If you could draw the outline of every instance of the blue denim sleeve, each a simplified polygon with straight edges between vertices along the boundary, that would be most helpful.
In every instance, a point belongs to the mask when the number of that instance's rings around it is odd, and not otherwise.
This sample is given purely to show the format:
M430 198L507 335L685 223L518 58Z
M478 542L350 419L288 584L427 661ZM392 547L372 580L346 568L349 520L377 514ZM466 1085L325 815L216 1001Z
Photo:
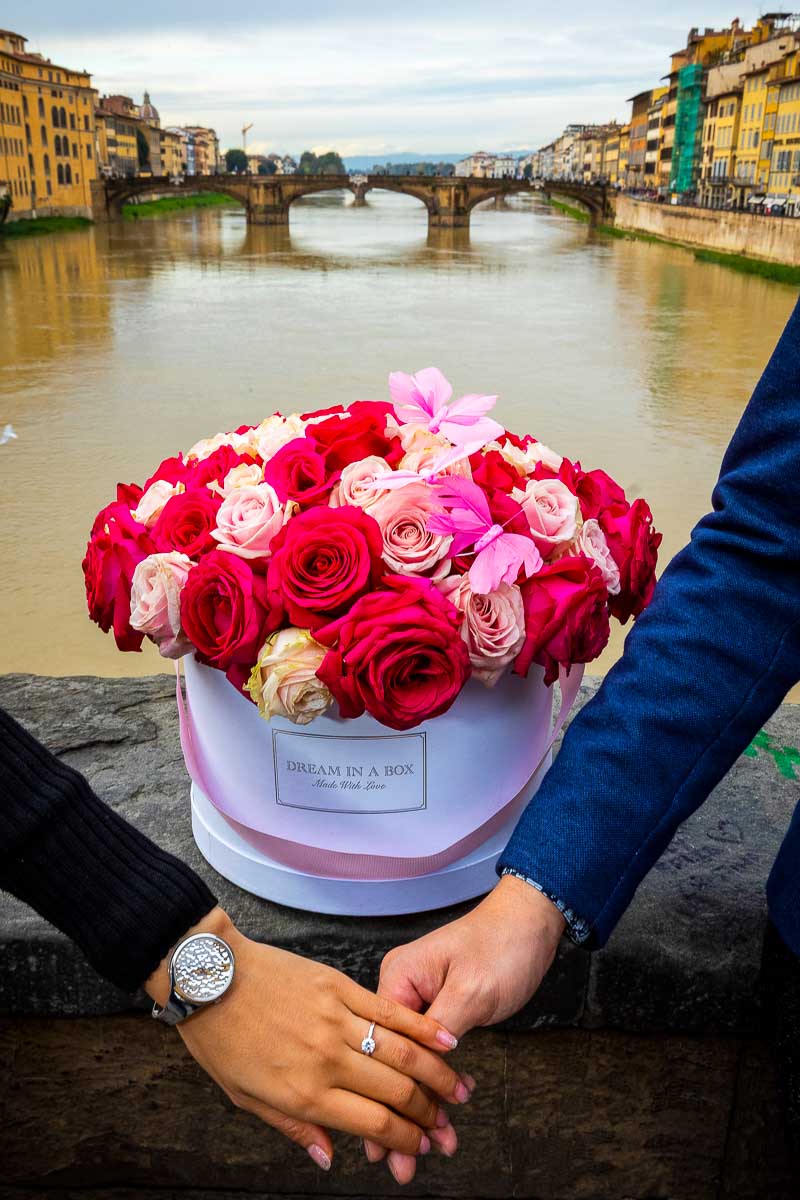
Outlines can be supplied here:
M628 635L623 655L592 700L573 721L554 764L520 820L497 866L531 880L589 924L592 944L603 945L632 898L637 886L668 844L678 826L703 802L800 676L800 309L798 305L729 445L712 499L713 509L695 528L689 545L673 559L656 588L653 602Z

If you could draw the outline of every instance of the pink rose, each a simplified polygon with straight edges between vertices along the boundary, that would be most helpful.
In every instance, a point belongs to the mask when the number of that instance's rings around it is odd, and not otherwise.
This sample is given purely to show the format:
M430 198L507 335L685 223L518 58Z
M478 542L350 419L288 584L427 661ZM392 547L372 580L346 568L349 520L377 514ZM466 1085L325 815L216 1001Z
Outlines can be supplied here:
M619 568L612 554L605 536L597 520L591 518L585 521L576 538L563 552L567 555L583 555L592 560L600 571L610 595L617 595L620 590L620 573Z
M522 585L526 627L525 641L514 665L514 672L525 677L533 661L545 668L545 682L549 684L557 680L559 667L591 661L599 655L607 643L610 632L607 589L599 569L584 557L566 557L554 563L545 565L539 573Z
M425 483L413 484L384 493L369 512L378 524L383 540L382 558L392 573L406 575L434 575L440 577L447 573L446 559L452 542L452 536L427 532L427 523L432 513L442 511L433 490Z
M211 535L219 544L219 548L249 559L269 556L271 541L289 518L293 509L292 503L282 505L275 491L269 483L261 483L254 486L237 487L227 494L217 513L217 524Z
M172 496L182 494L185 490L184 484L180 482L173 484L163 478L152 482L139 499L137 508L131 512L133 519L148 528L154 527L166 503Z
M133 575L131 594L131 612L130 623L133 629L148 636L157 645L162 656L172 659L180 658L193 647L182 631L180 617L180 593L194 564L187 555L177 552L151 554L138 564Z
M468 575L450 577L437 586L462 615L461 636L467 647L474 676L488 687L493 687L520 651L525 640L525 619L522 595L519 587L501 582L497 590L481 595L472 592Z
M561 546L571 542L577 534L579 510L578 499L565 484L556 479L529 479L524 490L518 489L511 494L519 502L528 521L532 538L545 559Z
M342 470L340 479L331 492L329 503L330 507L335 508L347 506L354 506L369 511L386 492L369 486L373 481L390 472L391 468L385 459L375 455L371 455L361 460L350 464Z

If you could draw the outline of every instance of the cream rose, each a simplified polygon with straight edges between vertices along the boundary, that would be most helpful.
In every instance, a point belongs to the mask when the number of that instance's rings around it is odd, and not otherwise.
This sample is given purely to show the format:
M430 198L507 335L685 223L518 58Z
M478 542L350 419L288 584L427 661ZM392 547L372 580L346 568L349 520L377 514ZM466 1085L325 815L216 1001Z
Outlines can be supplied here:
M421 447L410 451L404 455L399 464L398 469L412 471L419 474L432 468L437 459L446 451L439 447ZM451 464L441 471L440 475L457 475L472 480L472 471L467 456ZM453 448L448 445L446 449Z
M289 518L293 510L293 504L282 505L276 493L270 484L264 482L257 485L236 488L227 494L218 511L216 527L212 532L212 536L219 544L219 548L249 559L269 555L271 541Z
M316 672L325 657L326 649L314 640L309 631L291 627L274 633L264 645L248 681L247 688L263 717L268 720L274 716L281 716L301 725L308 724L328 708L332 700L330 691L317 677Z
M215 481L208 484L210 490L225 497L235 490L245 487L253 487L263 482L263 466L256 463L249 464L241 463L229 471L225 477L222 485Z
M524 450L507 441L503 446L496 442L491 444L486 449L495 449L499 451L503 458L523 474L527 475L531 473L539 462L556 472L560 469L563 458L541 442L532 442L527 445Z
M298 438L303 437L306 424L298 414L293 414L287 418L276 414L267 418L252 431L254 448L260 457L266 462L283 446L289 442Z
M407 575L426 575L434 579L443 577L448 571L447 557L453 537L428 532L426 527L430 514L441 509L432 490L426 483L413 483L404 487L383 493L377 503L368 512L378 522L383 539L382 557L391 572Z
M525 621L523 599L519 587L501 582L497 590L481 595L472 592L468 575L449 577L437 586L463 615L461 635L467 647L474 675L488 687L493 687L516 657L525 641Z
M331 492L329 503L330 507L356 506L366 510L373 508L380 498L386 494L386 489L372 488L370 484L392 470L389 464L381 457L373 455L348 465L342 470L340 479Z
M150 555L136 565L132 580L130 625L136 630L147 635L158 647L160 654L166 658L178 659L193 648L180 627L180 593L194 564L187 555L173 551Z
M525 489L515 489L511 496L520 503L527 518L533 539L544 559L548 558L576 537L581 522L578 498L558 479L532 479L527 482Z
M611 553L604 533L597 520L588 518L584 523L573 544L575 553L582 554L593 560L599 569L610 594L615 595L619 593L621 585L619 568Z
M136 509L131 512L132 518L149 528L155 525L166 503L172 496L180 494L186 490L183 483L172 484L166 480L156 480L146 490L140 498Z

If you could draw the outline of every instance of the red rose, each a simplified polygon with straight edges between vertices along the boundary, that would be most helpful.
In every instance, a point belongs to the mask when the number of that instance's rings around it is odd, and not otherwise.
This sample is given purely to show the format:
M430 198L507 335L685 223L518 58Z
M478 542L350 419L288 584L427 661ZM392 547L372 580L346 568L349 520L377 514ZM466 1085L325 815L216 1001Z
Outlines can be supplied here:
M645 500L637 499L629 508L615 507L601 514L600 523L612 555L620 570L621 593L609 598L610 611L624 624L632 616L637 617L649 603L653 595L658 552L663 536L654 530L652 514Z
M283 605L293 625L314 629L337 616L367 590L375 586L385 568L381 558L383 543L380 528L375 520L358 507L345 506L337 509L319 508L295 515L272 540L268 571L269 594L273 606Z
M537 463L531 474L532 479L557 478L562 482L578 497L583 519L598 518L608 507L627 504L624 491L605 471L598 469L587 472L583 471L579 463L574 463L564 457L558 472L541 462Z
M533 661L545 668L545 682L549 684L557 679L559 666L591 661L599 655L607 643L610 633L607 589L599 569L587 558L581 556L563 558L544 567L522 586L525 615L526 639L513 668L515 673L525 677Z
M144 635L133 630L130 624L132 579L136 566L154 550L148 531L132 518L128 504L123 502L107 506L96 519L82 565L84 574L88 609L91 617L105 633L113 626L115 640L119 649L125 651L139 651Z
M314 442L320 454L324 456L328 471L340 471L349 464L373 455L385 458L393 467L398 463L404 452L399 438L386 436L387 414L393 411L390 405L378 402L360 401L351 405L342 416L331 415L327 420L307 427L306 436Z
M250 564L236 555L217 550L203 557L198 565L190 571L180 597L182 628L196 649L200 660L219 669L227 671L230 679L244 682L243 673L251 668L266 637L280 625L281 613L270 612L265 577L254 572Z
M331 648L316 673L338 701L342 717L358 717L366 711L383 724L402 731L444 713L450 707L471 673L468 650L459 633L461 618L456 609L428 580L402 576L385 576L382 589L361 597L345 616L315 632L316 639Z
M508 493L517 488L525 488L525 479L516 468L505 459L499 451L495 450L478 452L469 458L473 480L487 492L497 490Z
M191 557L196 557L215 548L217 544L210 534L216 527L217 511L222 501L221 497L213 494L205 487L191 489L168 499L152 531L153 540L159 552L179 551Z
M323 455L318 452L314 442L306 437L295 439L284 445L265 463L264 478L275 490L281 502L296 501L302 508L325 501L338 476L329 472Z
M250 465L257 460L251 455L237 452L231 445L223 445L213 452L206 458L197 462L190 470L186 483L193 488L205 486L213 482L222 483L229 471L242 464Z
M163 460L155 472L146 482L143 490L146 491L155 481L164 480L174 485L178 483L185 483L191 474L192 468L184 462L182 454Z

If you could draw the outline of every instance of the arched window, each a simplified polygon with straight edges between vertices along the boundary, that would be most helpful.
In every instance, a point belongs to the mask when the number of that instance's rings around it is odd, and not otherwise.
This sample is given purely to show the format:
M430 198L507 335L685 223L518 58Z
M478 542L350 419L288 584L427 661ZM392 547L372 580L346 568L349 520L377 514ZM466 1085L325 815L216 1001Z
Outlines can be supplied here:
M51 172L51 168L49 155L45 153L44 158L44 170L46 176L50 176Z
M76 127L75 114L70 112L70 128L74 130Z
M60 162L57 166L57 181L60 185L64 183L64 170L63 166Z
M64 107L60 107L60 123L62 128L67 128L67 122L66 111Z
M67 163L64 168L64 181L67 185L72 183L72 177L71 166Z
M72 143L72 154L73 158L78 158L79 154L79 151L77 143Z
M54 140L54 150L57 157L61 156L61 139L60 135L56 134Z
M59 117L58 108L54 104L51 108L51 121L54 127L58 128L60 124Z
M43 119L45 116L45 108L43 98L39 96L38 103L38 109L39 117Z
M47 138L47 132L46 128L43 124L40 129L40 134L43 147L47 147L48 143Z

